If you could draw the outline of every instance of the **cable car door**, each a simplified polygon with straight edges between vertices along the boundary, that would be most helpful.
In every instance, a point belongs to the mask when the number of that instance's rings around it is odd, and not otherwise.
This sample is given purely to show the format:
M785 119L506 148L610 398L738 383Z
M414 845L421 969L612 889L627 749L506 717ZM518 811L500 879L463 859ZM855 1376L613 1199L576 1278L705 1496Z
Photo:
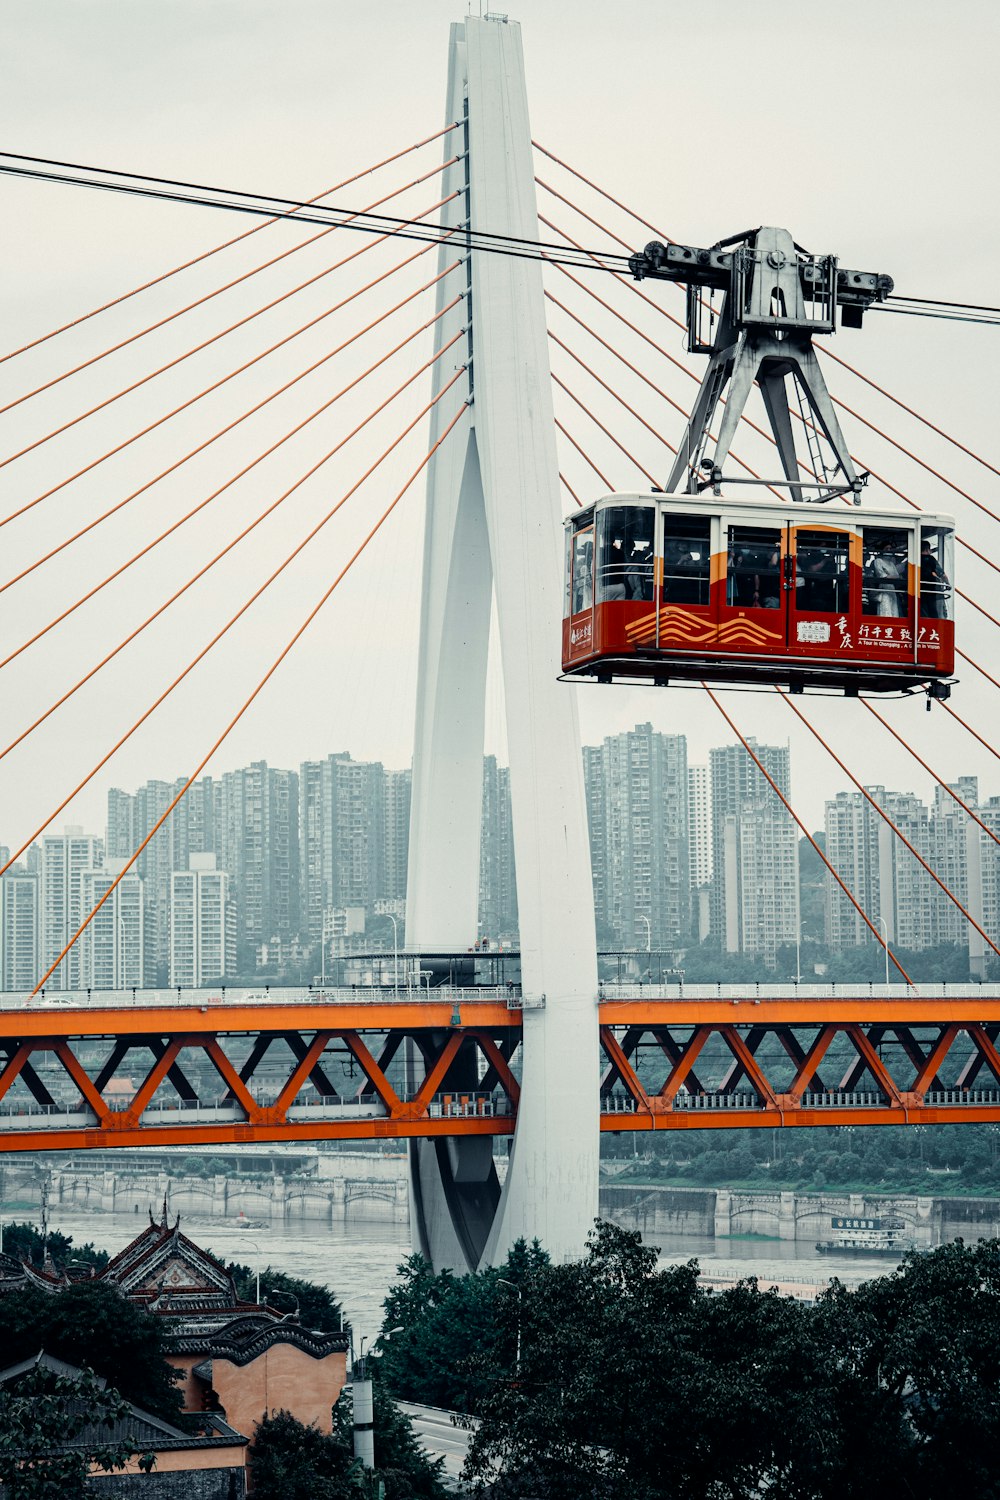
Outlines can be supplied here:
M853 615L857 607L852 588L852 573L858 574L861 555L861 539L847 526L790 523L787 530L785 577L785 596L788 600L788 653L796 657L849 659L856 650L857 623Z
M725 571L719 585L722 594L718 607L718 649L728 655L755 657L772 654L784 655L787 647L782 585L785 526L736 518L724 513L722 520Z
M564 608L564 628L563 659L565 665L589 658L594 652L593 627L594 584L594 528L592 524L567 536L566 602Z

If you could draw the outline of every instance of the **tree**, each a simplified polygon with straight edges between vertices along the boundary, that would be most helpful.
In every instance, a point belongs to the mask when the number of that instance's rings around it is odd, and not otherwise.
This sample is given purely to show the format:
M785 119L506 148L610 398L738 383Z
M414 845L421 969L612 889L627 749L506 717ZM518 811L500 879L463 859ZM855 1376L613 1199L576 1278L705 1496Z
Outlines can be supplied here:
M3 1252L15 1258L41 1264L46 1249L57 1264L64 1264L71 1259L83 1261L101 1270L109 1261L109 1254L103 1250L96 1250L91 1242L79 1247L73 1245L73 1238L58 1231L49 1231L44 1239L38 1230L32 1224L11 1222L2 1227Z
M56 1374L39 1364L13 1387L0 1388L0 1482L11 1500L76 1500L84 1491L87 1474L95 1467L107 1472L124 1468L133 1450L127 1438L112 1441L110 1434L116 1423L130 1412L127 1404L115 1389L103 1389L90 1370L82 1370L78 1378Z
M321 1433L316 1427L303 1425L284 1409L266 1418L258 1425L248 1459L253 1493L260 1500L352 1500L364 1495L359 1465L355 1465L349 1450L339 1438Z
M102 1283L82 1282L52 1295L31 1287L0 1298L0 1348L12 1363L35 1354L39 1348L76 1366L88 1366L137 1406L175 1425L182 1425L182 1400L175 1383L179 1375L164 1359L165 1331L163 1321L137 1307L115 1289Z
M275 1294L271 1299L272 1308L282 1313L293 1312L297 1302L299 1319L304 1327L324 1332L350 1332L350 1324L344 1321L342 1307L327 1287L294 1277L269 1266L259 1274L262 1298ZM230 1262L225 1268L234 1279L239 1298L253 1302L256 1296L257 1272L242 1263Z

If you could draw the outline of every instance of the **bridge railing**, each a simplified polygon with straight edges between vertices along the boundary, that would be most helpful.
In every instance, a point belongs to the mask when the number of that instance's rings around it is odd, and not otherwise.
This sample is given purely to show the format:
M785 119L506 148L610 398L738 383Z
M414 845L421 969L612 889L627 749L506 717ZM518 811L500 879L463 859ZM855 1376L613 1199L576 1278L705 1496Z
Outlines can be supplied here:
M447 1003L485 1001L517 1006L520 1001L520 985L486 986L389 986L273 986L261 989L220 987L105 990L40 991L38 995L10 992L0 993L0 1011L30 1009L146 1009L208 1006L370 1004L414 1003L428 1000Z
M956 999L972 997L1000 1000L1000 983L978 982L909 985L903 984L880 984L866 981L819 984L772 983L765 980L731 984L703 984L663 983L648 980L623 983L601 982L598 998L609 1000L625 999L710 1000L851 999L861 998L910 1000L915 999Z

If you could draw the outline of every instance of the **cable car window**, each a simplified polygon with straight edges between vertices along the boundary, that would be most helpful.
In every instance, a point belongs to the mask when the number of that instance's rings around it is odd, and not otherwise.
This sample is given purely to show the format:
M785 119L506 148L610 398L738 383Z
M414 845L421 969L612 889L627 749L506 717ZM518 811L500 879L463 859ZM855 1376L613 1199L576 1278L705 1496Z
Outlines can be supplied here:
M796 610L807 613L845 613L849 607L849 534L845 532L799 530L796 535L797 568L796 579Z
M920 615L924 618L951 619L953 533L947 528L922 526L921 531L920 578Z
M908 612L908 552L909 532L903 529L864 526L863 533L862 610L864 614L885 617L905 617Z
M668 604L708 605L710 601L710 571L711 565L710 518L671 514L664 514L663 601Z
M572 606L573 616L591 608L593 603L593 529L576 532L573 537Z
M739 526L729 526L728 548L727 602L731 605L776 609L780 607L781 591L780 569L781 555L781 532L779 528Z
M598 574L598 603L614 600L653 600L653 539L655 512L651 507L615 506L599 512L597 520Z

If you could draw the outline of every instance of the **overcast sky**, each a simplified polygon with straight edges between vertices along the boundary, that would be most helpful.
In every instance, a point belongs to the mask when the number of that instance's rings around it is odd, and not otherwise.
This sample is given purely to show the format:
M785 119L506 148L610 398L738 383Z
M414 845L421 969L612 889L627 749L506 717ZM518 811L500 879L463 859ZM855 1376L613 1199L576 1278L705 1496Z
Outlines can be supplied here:
M783 0L648 6L527 0L520 9L535 138L672 236L700 245L763 222L787 225L800 243L862 269L888 272L907 294L996 304L997 6L976 1L841 2L833 12ZM364 7L332 0L5 0L0 108L4 150L306 198L434 132L443 124L448 25L465 11L442 0ZM367 555L209 767L215 774L257 758L289 766L340 749L398 766L410 761L422 488L418 481ZM425 374L260 530L16 750L0 760L0 843L24 840L429 399ZM361 245L338 235L242 285L0 417L0 514L27 503L310 318L390 264L380 249L16 461L3 460ZM248 227L233 216L2 178L0 348L14 348ZM429 356L429 334L316 424L0 674L1 749ZM60 818L103 832L107 787L188 774L427 448L422 422L357 498L119 754ZM426 299L207 449L74 547L0 594L0 656L15 648L427 317ZM352 305L0 530L0 584L133 491L435 273L433 251L363 303ZM838 333L835 349L1000 467L995 414L1000 330L872 314L861 333ZM303 233L281 225L0 368L3 405L297 242ZM698 691L580 690L585 742L642 722L688 735L693 762L730 734ZM855 705L823 699L809 711L865 779L929 796L932 781ZM793 740L793 790L811 825L821 826L823 801L847 783L768 694L726 698L741 727L765 740ZM851 449L924 507L953 512L966 539L994 559L996 524L845 415ZM986 504L1000 511L1000 481L853 381L831 373L833 390ZM885 711L945 776L978 772L986 793L1000 792L1000 763L941 712L894 701ZM394 169L345 189L333 201L361 207L440 161L438 143ZM997 692L967 667L953 702L991 740L997 723ZM560 409L617 488L645 484L622 456L563 404ZM649 236L546 162L539 174L638 246ZM963 647L995 671L997 628L959 607ZM959 581L989 609L998 601L997 574L961 553ZM646 347L643 368L686 407L694 389ZM590 246L612 241L543 194L547 214ZM567 448L563 468L588 499L603 488ZM645 398L644 414L676 442L680 417ZM490 747L503 755L502 702L490 686ZM635 430L626 441L659 474L667 461ZM436 202L431 181L396 202L416 214ZM620 409L590 388L594 411L625 436ZM656 336L681 355L680 336L662 321Z

